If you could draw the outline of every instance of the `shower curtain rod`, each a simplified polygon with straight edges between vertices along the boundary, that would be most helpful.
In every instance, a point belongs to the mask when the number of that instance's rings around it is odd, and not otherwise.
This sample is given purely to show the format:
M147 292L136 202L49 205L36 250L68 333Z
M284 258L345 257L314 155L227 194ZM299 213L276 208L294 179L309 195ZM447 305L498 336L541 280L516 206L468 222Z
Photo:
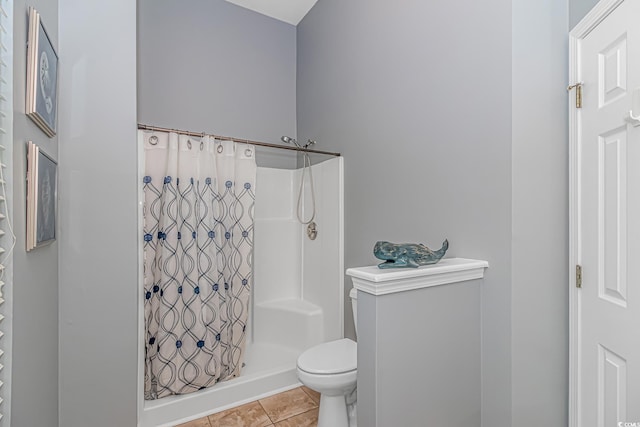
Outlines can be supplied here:
M305 152L309 153L329 155L339 157L340 153L301 148L293 146L287 146L283 145L250 140L230 137L207 134L203 132L195 132L173 129L160 127L141 124L138 124L138 129L163 132L171 132L179 134L197 137L201 137L208 135L219 140L230 140L239 143L245 143L257 146Z

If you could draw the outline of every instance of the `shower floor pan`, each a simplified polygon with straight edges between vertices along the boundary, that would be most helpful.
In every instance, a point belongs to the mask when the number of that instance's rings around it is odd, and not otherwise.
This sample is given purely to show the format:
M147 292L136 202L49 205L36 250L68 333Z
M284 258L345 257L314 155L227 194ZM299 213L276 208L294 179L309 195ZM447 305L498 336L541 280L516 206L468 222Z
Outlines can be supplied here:
M217 384L213 387L186 395L167 397L152 401L144 401L143 409L140 417L139 427L159 427L172 426L291 389L299 386L296 371L296 359L303 350L322 341L323 334L322 311L318 306L299 299L288 299L256 304L254 308L255 335L260 341L248 343L245 349L245 366L240 377Z
M246 349L247 355L246 366L240 377L217 384L213 387L186 395L176 396L171 396L152 401L145 401L139 427L157 427L172 426L246 403L299 386L296 374L296 360L300 351L281 346L266 344L248 344Z

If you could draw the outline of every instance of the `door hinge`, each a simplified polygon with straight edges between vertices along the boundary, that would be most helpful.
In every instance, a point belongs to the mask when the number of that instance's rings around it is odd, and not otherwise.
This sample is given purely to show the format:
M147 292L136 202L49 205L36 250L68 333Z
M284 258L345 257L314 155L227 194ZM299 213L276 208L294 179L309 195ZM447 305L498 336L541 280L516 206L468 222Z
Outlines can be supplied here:
M576 108L582 108L582 86L583 84L584 83L580 82L575 84L567 86L567 91L570 91L575 88L576 90L576 100L575 102Z
M582 269L581 265L576 265L576 286L577 288L581 288L582 286Z

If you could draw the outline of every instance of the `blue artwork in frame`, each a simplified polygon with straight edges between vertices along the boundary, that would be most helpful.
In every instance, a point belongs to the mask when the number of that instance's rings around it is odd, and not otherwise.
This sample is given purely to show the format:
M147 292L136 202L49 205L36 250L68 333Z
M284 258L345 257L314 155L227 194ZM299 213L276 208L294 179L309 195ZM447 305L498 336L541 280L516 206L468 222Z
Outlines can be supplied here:
M27 59L27 88L26 113L49 137L53 137L57 131L57 85L58 57L38 13L34 8L29 8L29 29Z
M36 247L52 242L56 237L56 211L57 189L57 165L55 161L38 149L37 179L36 224Z
M26 250L30 251L35 248L46 245L54 241L57 236L56 230L57 204L57 163L30 140L27 145L27 229Z

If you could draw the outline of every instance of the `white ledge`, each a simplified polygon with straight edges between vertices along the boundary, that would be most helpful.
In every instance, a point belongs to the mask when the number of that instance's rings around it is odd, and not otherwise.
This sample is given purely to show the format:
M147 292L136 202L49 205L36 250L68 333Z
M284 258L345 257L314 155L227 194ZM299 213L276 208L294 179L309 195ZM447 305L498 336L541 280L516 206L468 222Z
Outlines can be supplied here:
M436 264L412 268L401 268L381 269L376 266L371 266L347 269L346 274L352 277L353 284L356 289L376 296L429 287L483 278L485 269L489 266L488 261L458 258L443 259Z

